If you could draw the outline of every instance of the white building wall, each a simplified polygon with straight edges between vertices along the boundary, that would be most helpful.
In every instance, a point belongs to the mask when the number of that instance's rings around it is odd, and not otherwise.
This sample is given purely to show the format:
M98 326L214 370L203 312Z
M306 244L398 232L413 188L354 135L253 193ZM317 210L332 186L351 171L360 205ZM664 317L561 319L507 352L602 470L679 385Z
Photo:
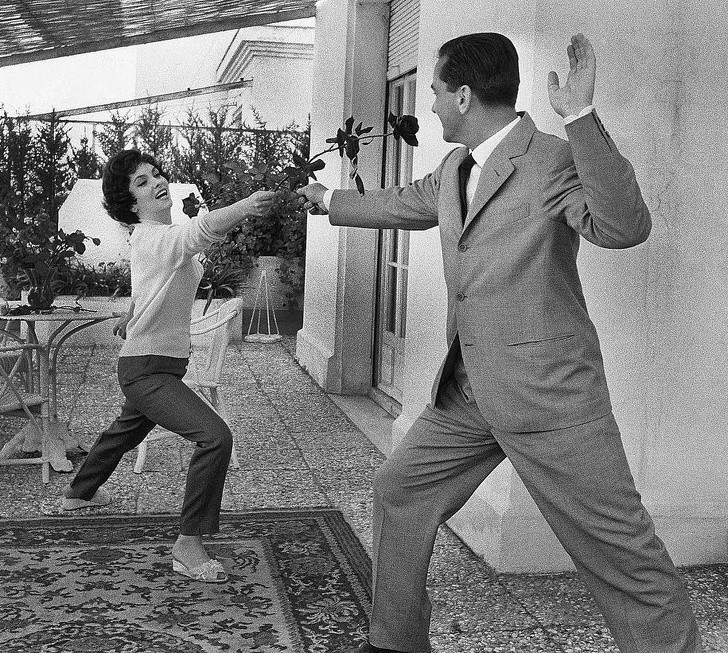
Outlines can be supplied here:
M271 129L281 128L294 120L304 127L307 123L311 102L311 74L314 27L313 18L246 28L142 45L136 48L136 96L142 97L191 89L252 78L252 86L231 91L184 98L159 104L165 112L165 121L175 123L183 122L189 107L204 117L208 110L226 106L240 110L243 119L253 127L252 106L256 108Z
M724 189L728 165L727 128L719 118L728 104L727 51L714 45L721 42L728 10L719 0L653 0L639 5L622 0L608 4L568 0L538 3L451 0L445 21L440 0L421 0L417 111L421 129L414 157L415 178L432 170L451 146L442 142L439 121L430 111L432 96L429 87L438 46L451 37L474 31L502 31L514 41L521 57L521 88L517 108L529 111L542 130L564 136L562 121L550 108L546 88L547 71L555 69L564 80L568 67L565 49L571 34L582 31L591 39L597 52L598 70L595 104L610 133L633 164L655 223L648 243L622 252L600 249L583 242L579 265L589 310L600 334L614 407L637 485L661 535L678 564L717 562L728 560L728 349L728 298L728 198ZM571 565L508 463L504 463L449 524L498 570L563 570ZM445 295L438 233L433 231L412 233L404 400L403 413L395 423L393 439L397 442L429 399L430 384L444 352ZM339 256L344 231L327 226L320 218L309 220L310 275L307 279L304 329L298 351L308 354L306 343L321 342L332 360L344 358L352 345L340 328L347 306L339 301L347 260ZM346 99L353 68L341 69L352 31L342 30L353 4L344 0L325 0L319 4L319 28L326 52L317 51L314 72L319 91L314 93L313 128L319 139L333 134L339 123L341 92ZM325 170L321 180L329 186L342 183L333 166ZM323 362L321 356L302 359Z
M254 127L253 106L270 129L284 128L293 120L301 127L307 126L312 100L311 92L315 20L310 18L276 24L239 29L229 41L225 51L218 64L215 75L220 82L233 82L242 79L252 79L252 86L237 92L236 103L243 121Z
M158 94L169 93L215 85L217 82L216 69L235 31L228 31L157 42L141 45L136 48L136 97L146 97ZM193 109L203 117L209 108L215 109L229 102L237 102L249 89L238 89L232 92L209 94L184 98L159 104L159 108L165 110L164 122L176 124L184 122L188 109ZM134 118L139 114L140 108L130 110Z

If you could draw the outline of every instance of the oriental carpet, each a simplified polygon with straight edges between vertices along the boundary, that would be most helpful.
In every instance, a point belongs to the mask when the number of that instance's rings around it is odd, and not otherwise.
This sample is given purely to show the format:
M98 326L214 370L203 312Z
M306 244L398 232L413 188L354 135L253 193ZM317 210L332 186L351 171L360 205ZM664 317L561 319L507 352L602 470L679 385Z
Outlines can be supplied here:
M366 637L371 598L371 565L365 550L339 511L324 508L307 510L264 510L241 513L222 513L220 533L207 540L208 551L222 562L231 580L219 585L193 581L172 572L170 551L178 531L178 515L89 516L0 521L0 649L5 653L150 653L257 652L328 653L349 647Z

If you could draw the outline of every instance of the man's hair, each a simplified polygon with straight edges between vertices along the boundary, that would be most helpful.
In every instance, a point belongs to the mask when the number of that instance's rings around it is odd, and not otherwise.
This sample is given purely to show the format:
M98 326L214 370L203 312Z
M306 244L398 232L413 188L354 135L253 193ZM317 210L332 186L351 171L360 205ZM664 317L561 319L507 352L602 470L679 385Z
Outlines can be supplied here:
M483 104L515 106L520 78L517 52L512 42L506 37L497 33L474 33L455 38L443 44L438 51L438 56L443 61L440 71L440 78L451 92L464 85L469 86L476 97Z
M109 159L104 168L102 178L103 206L113 219L128 225L139 223L139 217L131 209L136 201L130 190L130 175L143 163L148 163L153 166L167 179L169 178L162 169L158 161L152 156L135 149L121 150Z

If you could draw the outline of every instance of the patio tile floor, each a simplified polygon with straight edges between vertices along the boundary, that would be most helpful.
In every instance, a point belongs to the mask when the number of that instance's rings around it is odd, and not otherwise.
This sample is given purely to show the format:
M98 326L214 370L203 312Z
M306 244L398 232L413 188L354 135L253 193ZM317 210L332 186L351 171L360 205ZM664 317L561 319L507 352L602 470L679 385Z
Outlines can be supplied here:
M228 349L224 376L229 388L226 395L241 468L228 471L223 510L317 506L331 506L341 509L367 548L371 547L371 479L384 457L294 361L295 341L291 336L274 345L238 343ZM497 574L444 526L438 536L428 581L433 605L432 642L436 653L554 652L563 653L611 653L617 651L599 612L580 580L573 573L534 575ZM68 347L61 362L60 394L61 414L68 418L72 431L88 447L115 416L122 398L115 380L116 347ZM127 454L107 484L115 500L110 506L96 510L94 514L177 512L181 507L186 465L192 445L173 437L151 444L143 475L132 473L136 452ZM43 486L37 466L25 467L0 467L0 520L59 514L61 491L71 476L52 472L50 484ZM681 569L692 599L708 652L728 652L728 564ZM12 424L0 419L0 445L10 437ZM71 457L76 471L84 457L77 453Z

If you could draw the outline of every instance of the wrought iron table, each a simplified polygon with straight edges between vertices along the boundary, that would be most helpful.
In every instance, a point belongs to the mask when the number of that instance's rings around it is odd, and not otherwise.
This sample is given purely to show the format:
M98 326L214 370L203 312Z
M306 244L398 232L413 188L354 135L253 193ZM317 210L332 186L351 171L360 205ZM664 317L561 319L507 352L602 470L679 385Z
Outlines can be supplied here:
M59 355L65 342L77 332L104 321L120 317L125 314L117 312L93 312L79 306L76 310L63 308L46 313L11 314L1 315L0 319L7 323L22 322L27 326L27 342L39 345L37 352L37 372L40 395L48 400L44 405L48 413L50 427L48 432L43 435L46 439L46 449L51 467L58 472L72 472L73 466L66 454L74 448L84 450L78 439L71 434L66 423L59 421L58 414L58 389L57 384ZM29 452L42 451L43 447L37 430L26 426L7 443L0 451L0 459L14 458L18 451ZM48 322L49 329L48 338L38 338L37 325Z

